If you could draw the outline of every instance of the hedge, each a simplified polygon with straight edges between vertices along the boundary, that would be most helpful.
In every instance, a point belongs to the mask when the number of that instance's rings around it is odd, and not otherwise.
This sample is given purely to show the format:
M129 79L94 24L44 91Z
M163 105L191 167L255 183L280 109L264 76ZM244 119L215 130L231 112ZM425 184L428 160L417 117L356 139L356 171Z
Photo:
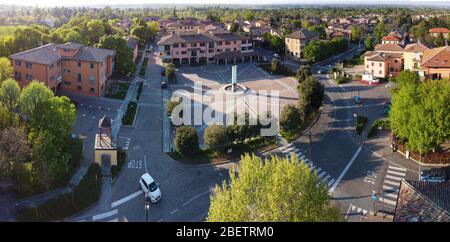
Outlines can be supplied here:
M18 221L51 221L64 219L77 213L96 202L99 198L100 194L102 178L101 169L98 164L94 163L89 167L87 172L80 182L78 186L74 187L72 191L62 194L55 198L47 201L35 207L26 207L18 208L17 215L18 213Z
M137 100L141 100L140 99L142 93L143 87L143 82L139 82L137 92Z
M138 106L136 102L130 101L128 104L127 110L125 115L123 116L122 120L122 124L125 125L131 125L133 124L137 109L137 105Z

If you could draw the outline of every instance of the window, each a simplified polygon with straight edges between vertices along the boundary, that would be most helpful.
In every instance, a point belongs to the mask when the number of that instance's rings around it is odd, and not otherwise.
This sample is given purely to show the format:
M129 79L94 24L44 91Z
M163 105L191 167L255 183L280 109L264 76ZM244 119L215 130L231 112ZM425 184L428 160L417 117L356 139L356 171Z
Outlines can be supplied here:
M367 68L369 68L369 65L366 65Z
M25 76L26 80L31 81L32 79L32 75L28 74L26 74L26 78Z
M230 48L226 48L225 51L225 52L229 52L230 50Z
M234 52L235 51L238 49L234 48Z
M32 66L32 63L27 62L26 64L26 68L30 68L31 70Z
M89 77L89 81L91 84L95 83L95 79L94 75L92 75Z
M213 53L214 51L214 49L210 49L209 48L208 53Z
M19 72L15 72L15 79L20 81L21 79L21 73Z
M53 69L54 68L54 64L50 64L49 67L49 69Z
M379 63L379 67L382 67L382 63Z
M236 44L236 40L235 39L233 43Z
M418 63L416 63L418 62L414 63L414 68L418 68Z
M178 48L179 47L178 43L176 43L172 46L175 48Z
M83 88L79 85L78 84L77 88L80 92L82 89Z
M90 93L94 93L95 91L95 89L94 88L90 88Z
M187 52L185 51L181 51L182 56L183 55L187 54Z
M217 49L218 54L219 53L222 52L222 49Z
M17 60L15 60L15 65L17 66L21 66L21 61Z
M64 69L64 72L69 73L72 71L69 69Z
M372 66L374 66L374 63L371 63Z
M379 74L382 74L382 71L380 69Z
M181 47L185 48L186 46L186 44L181 44Z
M220 42L217 43L218 46L221 46L222 44L221 40Z
M71 82L67 81L64 81L64 85L69 86L71 86Z
M80 82L82 81L82 77L81 73L78 73L77 76L77 81Z
M206 45L206 43L200 43L200 47L205 47Z
M191 47L197 47L197 43L193 43L192 42Z
M175 55L179 55L179 51L174 52L177 54Z
M90 63L90 68L93 69L94 69L94 64L92 63Z
M79 62L77 63L78 67L81 67L81 62Z
M226 45L230 45L232 43L230 41L226 41L225 44Z
M396 59L393 61L396 63L398 63L398 60Z

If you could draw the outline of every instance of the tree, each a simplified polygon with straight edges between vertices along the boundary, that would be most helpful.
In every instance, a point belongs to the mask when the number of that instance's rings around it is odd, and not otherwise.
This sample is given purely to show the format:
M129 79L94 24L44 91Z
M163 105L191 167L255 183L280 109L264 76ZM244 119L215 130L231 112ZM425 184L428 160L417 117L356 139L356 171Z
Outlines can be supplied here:
M136 66L133 60L133 54L131 50L128 46L128 44L126 40L120 36L116 35L106 35L100 38L100 42L95 47L109 49L116 51L116 70L125 75L135 72Z
M159 22L155 21L153 21L148 24L148 25L151 37L153 37L157 35L160 31L160 26Z
M387 28L385 24L384 19L382 19L376 26L374 30L374 35L377 40L381 40L380 39L388 34L387 32Z
M61 147L53 134L46 130L42 130L37 133L33 142L32 149L31 149L34 178L35 178L37 184L47 190L51 189L56 183L56 182L62 178L69 168L68 161L69 156L61 151Z
M229 147L230 143L229 138L229 134L226 126L222 125L218 125L214 124L214 125L209 126L205 129L204 136L204 141L210 150L215 151L220 153L225 152L225 150Z
M321 105L323 100L324 94L324 86L316 80L313 76L309 77L303 82L298 85L299 101L299 110L303 117L306 117L311 112L318 109Z
M166 109L168 117L169 116L171 116L173 109L180 104L181 104L181 101L176 101L168 100L166 104Z
M325 184L321 183L316 173L312 173L306 164L298 161L296 156L290 159L286 158L272 157L264 161L259 157L246 154L241 159L239 166L236 170L230 170L230 182L222 182L222 186L216 185L214 194L211 198L207 221L212 222L305 222L332 221L342 221L338 209L330 205L328 190Z
M27 139L26 133L24 129L19 127L9 127L0 131L0 181L3 178L15 176L15 172L19 164L27 161L30 152L30 148Z
M279 72L281 68L281 64L279 60L274 58L272 61L271 66L271 70L273 73L277 73Z
M405 71L401 71L399 75L395 78L395 82L397 82L399 87L409 84L417 84L420 80L420 78L418 74L409 70L403 70Z
M427 82L420 82L408 81L402 82L397 91L393 94L392 101L392 107L389 113L390 124L395 135L406 142L406 146L413 151L416 151L422 154L435 149L447 139L450 135L450 115L448 115L448 108L450 105L450 84L448 80L435 80Z
M289 104L284 107L281 113L280 118L280 126L282 130L287 131L292 131L299 127L301 123L301 116L300 112L296 106Z
M258 125L250 125L256 123L249 114L248 112L244 112L246 113L238 114L236 113L232 116L234 116L234 124L227 127L229 135L229 141L232 142L243 142L247 139L253 137L257 135L260 128Z
M351 41L354 42L358 42L362 39L363 31L362 27L360 26L353 26L351 29Z
M330 49L335 53L341 53L346 51L348 47L348 43L346 39L342 37L334 37L329 43L330 47L328 48Z
M270 49L275 51L279 54L285 53L284 52L285 44L283 38L277 36L273 36L270 38L269 47Z
M33 81L24 88L20 94L19 101L19 106L21 111L29 118L35 117L36 106L40 104L45 102L54 96L51 90L42 83L38 81Z
M308 30L314 32L318 34L320 39L326 39L326 32L324 27L322 26L315 25L310 27L309 26Z
M176 129L175 142L176 151L184 156L191 156L199 151L199 148L197 132L195 128L188 126L181 126Z
M22 28L17 28L14 34L13 43L15 47L15 52L18 52L28 50L37 47L41 44L42 34L42 33L35 29L29 27L26 27Z
M376 37L370 36L368 36L365 41L364 44L365 44L365 48L367 51L372 50L373 50L377 42L375 38Z
M240 28L240 26L238 22L234 21L231 26L230 28L230 32L238 32Z
M54 137L55 142L59 144L66 144L71 135L74 123L76 119L76 112L75 107L70 101L68 97L64 96L58 97L53 97L43 102L39 102L36 106L35 113L32 117L30 126L31 128L30 136L34 139L33 135L36 131L41 130L46 130L50 132Z
M438 36L434 37L433 41L433 45L436 47L440 47L445 45L446 43L446 41L442 33L439 33Z
M1 101L0 103L0 130L13 126L17 126L19 123L19 118L17 114L10 111L7 108Z
M93 19L88 22L86 26L87 28L87 32L90 43L93 44L98 43L101 37L105 35L105 29L103 21L99 19Z
M20 94L20 88L17 82L13 79L6 79L0 86L0 102L1 102L7 107L9 111L12 111L17 107Z
M6 57L0 57L0 85L6 79L11 77L14 69L13 68L11 64L11 61Z
M166 76L168 79L169 83L174 83L176 80L175 65L173 64L169 64L166 69L166 73L165 71Z
M311 69L309 65L303 65L298 71L296 76L299 83L304 81L308 77L312 75Z
M311 40L306 46L304 50L304 57L307 61L312 62L316 62L324 59L332 54L333 54L333 52L329 50L328 45L322 41L316 40Z

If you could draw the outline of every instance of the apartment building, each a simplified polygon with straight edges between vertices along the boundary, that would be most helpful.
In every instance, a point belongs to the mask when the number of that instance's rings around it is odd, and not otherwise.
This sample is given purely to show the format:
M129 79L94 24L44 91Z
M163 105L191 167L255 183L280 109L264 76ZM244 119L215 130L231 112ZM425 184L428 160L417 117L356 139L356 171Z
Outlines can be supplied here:
M430 49L426 46L420 43L412 43L414 44L409 44L405 47L403 55L404 63L404 70L409 70L415 72L419 74L419 76L424 76L424 72L422 69L421 63L424 51L425 51Z
M163 36L157 44L160 52L163 53L163 60L172 62L176 64L212 63L220 64L218 63L239 62L249 60L251 61L254 55L253 43L248 38L241 35L224 30L217 29L215 30L207 31L187 32Z
M290 34L285 37L285 53L288 58L296 61L300 61L303 57L303 50L306 45L312 40L316 40L319 39L319 35L317 33L310 31L306 29L301 29L298 31L296 31Z
M54 91L61 90L91 96L101 96L105 93L107 79L111 76L114 68L115 51L106 49L87 47L77 43L68 42L64 44L58 44L52 43L11 55L10 57L13 63L15 78L23 88L33 80L38 80Z
M449 38L449 36L450 30L446 28L431 28L433 29L429 29L429 31L430 35L434 37L438 37L440 33L441 34L442 34L444 38Z
M380 44L375 47L374 51L369 51L364 54L364 61L365 73L373 75L374 77L383 78L394 77L398 75L403 69L403 57L404 49L400 45L396 44Z

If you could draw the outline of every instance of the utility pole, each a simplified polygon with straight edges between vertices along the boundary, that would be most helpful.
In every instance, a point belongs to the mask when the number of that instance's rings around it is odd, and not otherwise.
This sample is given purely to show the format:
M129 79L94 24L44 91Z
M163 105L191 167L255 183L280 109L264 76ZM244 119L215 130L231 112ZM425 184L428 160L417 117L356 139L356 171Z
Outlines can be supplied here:
M148 222L148 216L150 204L148 200L149 198L149 197L148 193L145 193L145 202L144 200L145 205L143 206L145 206L146 218L146 222Z

